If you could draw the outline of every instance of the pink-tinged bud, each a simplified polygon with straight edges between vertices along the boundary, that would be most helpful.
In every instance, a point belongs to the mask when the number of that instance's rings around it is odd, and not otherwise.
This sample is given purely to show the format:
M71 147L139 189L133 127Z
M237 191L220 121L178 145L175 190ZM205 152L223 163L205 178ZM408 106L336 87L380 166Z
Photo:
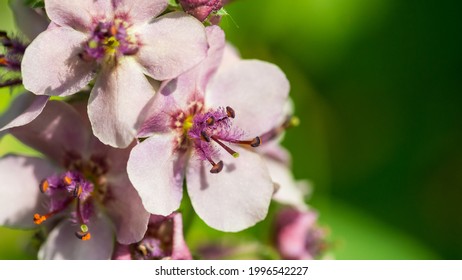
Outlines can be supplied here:
M302 211L292 208L285 208L277 215L276 224L276 236L275 240L276 246L280 254L283 259L300 260L315 259L319 259L326 248L326 242L325 238L326 234L326 230L318 226L317 222L318 215L314 210Z
M216 12L222 8L224 4L222 0L179 0L180 5L181 5L185 12L195 17L199 20L202 21L206 20L211 13Z

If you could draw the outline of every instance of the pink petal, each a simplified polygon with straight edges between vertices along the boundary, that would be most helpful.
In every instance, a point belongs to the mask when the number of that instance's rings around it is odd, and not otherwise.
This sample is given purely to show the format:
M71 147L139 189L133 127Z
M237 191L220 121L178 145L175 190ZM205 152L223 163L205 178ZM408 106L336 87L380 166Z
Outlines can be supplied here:
M117 242L124 244L128 244L137 242L141 240L146 232L150 215L144 208L138 194L131 184L126 174L122 173L118 178L109 178L108 187L112 197L105 203L105 207L116 228Z
M45 9L49 18L58 25L63 26L70 27L76 30L85 31L89 31L95 18L99 18L112 15L112 5L111 0L45 0Z
M148 74L153 78L157 80L166 80L175 78L182 73L190 69L201 61L206 57L208 46L204 26L196 19L181 12L173 12L158 18L148 25L141 26L138 30L143 45L140 49L138 55L138 60L145 68Z
M192 69L181 75L177 78L163 83L159 92L149 103L146 107L142 115L147 116L143 121L138 136L141 137L146 137L150 135L154 132L166 131L166 125L170 123L171 118L168 112L175 112L186 109L190 102L203 100L205 89L209 80L219 66L225 45L224 32L217 26L206 27L207 38L210 46L206 59Z
M238 49L229 43L226 43L226 47L225 45L222 61L222 62L220 66L220 70L222 70L228 67L241 60L241 57L239 52Z
M128 18L128 21L134 24L146 23L163 12L167 8L168 4L168 0L112 0L115 6L116 14L127 14Z
M24 143L44 154L49 158L62 165L63 165L69 152L74 153L81 154L86 150L89 134L89 130L85 125L80 116L70 105L60 101L49 101L42 113L34 120L28 124L23 126L10 129L11 134Z
M288 150L281 146L279 143L278 139L274 140L272 140L265 143L259 146L257 150L259 154L264 155L265 158L271 159L276 161L288 167L292 166L291 165L291 156Z
M154 94L154 90L143 73L139 65L130 58L125 58L120 61L118 65L112 68L105 68L98 78L90 96L88 107L88 113L92 126L94 134L99 140L105 144L120 148L127 147L134 139L136 135L138 117L143 108Z
M8 156L0 159L0 181L2 185L0 189L0 203L1 207L0 216L0 225L10 227L31 228L35 227L32 216L36 213L46 213L47 210L43 207L43 199L47 197L39 192L39 185L42 180L54 173L54 169L48 161L39 158L16 156Z
M196 212L209 226L222 231L236 232L252 226L265 218L267 213L273 191L273 184L263 160L258 154L236 146L232 146L240 155L238 158L224 157L225 166L221 172L217 174L213 174L209 172L211 165L207 162L198 160L195 158L191 158L188 164L187 171L187 187L191 200L193 206Z
M278 190L276 192L273 197L277 201L281 203L291 205L301 210L306 210L307 206L304 201L305 192L300 187L299 182L295 181L290 169L282 163L278 162L274 159L266 158L265 162L269 170L273 182L279 186Z
M241 129L248 134L248 137L253 137L262 134L277 125L277 121L281 118L283 107L287 98L289 90L289 83L283 72L276 66L272 64L255 60L242 60L223 70L218 72L207 88L205 104L209 108L213 108L229 106L236 112L236 117L233 125Z
M182 154L176 150L175 134L157 134L147 139L139 144L132 150L128 163L127 169L129 177L133 185L138 192L147 211L153 214L166 216L179 208L182 196L182 189L184 174L184 159Z
M44 13L40 13L24 4L26 3L22 0L14 0L9 2L14 16L15 22L18 27L23 34L30 40L32 40L36 37L42 32L46 30L49 23L48 19Z
M75 236L75 232L80 230L80 226L74 224L69 221L65 220L59 223L50 233L45 242L41 247L38 253L38 259L56 259L77 260L82 259L95 260L99 259L106 260L111 258L114 245L114 240L112 226L109 219L100 213L96 216L92 217L88 226L92 239L84 241L79 239Z
M40 34L29 46L26 50L22 63L22 75L25 88L34 93L40 95L52 95L67 96L75 93L85 86L93 79L95 66L94 62L86 62L80 59L78 54L81 50L81 46L86 39L86 35L67 27L57 27L48 30Z
M7 111L0 119L0 131L15 127L24 125L29 123L35 119L42 111L47 103L49 98L48 96L37 96L29 92L25 92L17 97L10 106Z

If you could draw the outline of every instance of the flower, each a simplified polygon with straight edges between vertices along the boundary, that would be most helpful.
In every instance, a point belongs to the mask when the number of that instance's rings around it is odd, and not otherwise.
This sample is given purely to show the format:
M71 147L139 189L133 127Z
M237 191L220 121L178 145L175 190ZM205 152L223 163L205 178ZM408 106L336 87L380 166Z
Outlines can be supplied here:
M301 211L294 208L286 208L279 212L276 218L276 245L280 254L283 259L299 260L316 259L320 257L326 247L325 237L326 235L326 231L316 225L318 214L312 210Z
M49 28L38 36L26 50L22 64L22 75L25 88L38 95L67 96L76 93L87 85L98 74L88 102L88 113L95 136L106 144L117 147L127 147L135 137L138 115L142 109L155 92L145 74L156 80L166 80L174 78L198 63L205 57L208 47L203 25L192 17L180 12L169 13L153 20L150 20L162 13L168 5L166 0L45 0L45 9L51 21Z
M162 86L162 90L154 98L146 110L148 117L143 122L138 137L146 139L134 147L130 155L127 167L130 180L139 193L145 207L149 212L159 215L168 215L179 207L182 196L183 179L186 178L187 188L195 212L211 227L224 231L238 231L251 226L265 218L274 188L266 166L260 156L253 151L260 143L259 135L270 129L282 114L282 106L286 101L289 89L289 84L285 76L277 66L257 60L243 60L223 70L217 70L220 64L225 43L223 33L218 26L207 27L207 32L210 48L207 57L199 66Z
M4 183L0 189L0 224L11 227L32 228L41 223L51 229L47 238L39 252L39 259L107 259L111 257L114 244L114 231L119 243L128 244L141 240L147 228L149 215L142 206L138 195L131 185L125 170L129 149L117 149L104 145L93 136L82 104L76 104L75 108L63 102L57 101L49 101L43 112L33 121L27 125L9 130L14 137L42 153L47 158L41 158L11 155L0 159L0 180Z
M212 12L216 12L222 8L223 6L222 0L179 0L180 5L181 5L185 12L195 17L200 21L205 21Z
M141 241L129 245L117 244L114 252L113 259L124 260L146 260L163 259L186 260L192 259L191 254L184 240L183 234L182 215L179 213L174 213L166 217L155 215L151 215L147 231L144 237Z

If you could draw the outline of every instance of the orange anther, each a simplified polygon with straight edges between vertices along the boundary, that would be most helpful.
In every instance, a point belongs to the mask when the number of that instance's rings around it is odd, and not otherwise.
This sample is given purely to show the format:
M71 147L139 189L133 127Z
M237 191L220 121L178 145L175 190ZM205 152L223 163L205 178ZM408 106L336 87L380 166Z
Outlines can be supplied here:
M49 187L49 182L47 180L43 180L45 181L42 181L39 187L41 192L44 193L46 192Z
M66 176L65 176L63 180L67 185L70 185L72 183L72 179L70 177Z
M91 239L91 235L92 234L88 233L82 237L82 240L86 241Z
M112 25L110 29L110 32L112 36L115 36L117 34L117 30L116 26Z
M39 225L46 220L46 217L38 214L36 214L38 213L34 214L34 223L38 225Z

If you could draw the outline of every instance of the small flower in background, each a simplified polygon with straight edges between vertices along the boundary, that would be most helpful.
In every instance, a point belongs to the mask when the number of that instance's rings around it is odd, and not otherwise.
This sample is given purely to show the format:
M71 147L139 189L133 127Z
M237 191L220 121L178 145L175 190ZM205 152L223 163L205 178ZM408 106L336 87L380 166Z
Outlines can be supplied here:
M67 96L78 92L97 76L88 104L88 113L95 136L104 143L117 147L127 147L132 141L136 132L136 125L139 113L155 92L145 74L156 80L166 80L174 78L203 60L208 48L203 25L195 19L181 12L169 13L158 18L150 20L163 12L168 4L166 0L84 0L80 1L68 0L45 0L45 10L51 21L49 28L38 36L26 50L22 64L22 75L25 88L38 95Z
M180 0L178 1L186 13L190 14L195 17L200 21L205 21L210 14L218 11L222 8L224 4L222 0Z
M275 244L280 254L283 259L298 260L319 259L326 250L326 230L318 226L317 223L318 214L312 210L301 211L294 208L285 208L279 212L276 218L275 231Z
M117 244L114 252L113 259L124 260L157 260L162 259L185 260L189 260L193 258L184 240L183 233L182 215L179 213L174 213L166 217L155 215L151 215L147 230L145 235L141 241L129 245Z
M112 254L115 235L119 243L127 244L139 241L145 234L150 215L143 209L139 196L130 184L126 171L126 163L130 149L115 149L101 143L93 136L82 104L76 104L75 108L63 102L50 100L42 113L33 121L27 125L9 130L14 137L45 155L47 159L11 155L0 159L0 180L6 184L0 189L0 205L4 208L0 215L0 225L11 227L32 228L36 225L42 224L51 230L39 252L39 259L109 259Z
M223 32L216 26L206 28L210 46L208 57L198 66L162 87L160 94L156 95L146 113L147 117L138 136L146 139L133 148L128 163L128 171L130 179L140 195L146 209L153 214L167 215L178 209L182 196L183 180L186 176L187 189L195 212L211 227L224 231L238 231L252 226L266 217L274 186L263 160L254 150L261 144L259 136L271 129L282 114L289 90L288 81L280 69L274 65L256 60L242 60L222 70L217 70L220 64L225 44Z

